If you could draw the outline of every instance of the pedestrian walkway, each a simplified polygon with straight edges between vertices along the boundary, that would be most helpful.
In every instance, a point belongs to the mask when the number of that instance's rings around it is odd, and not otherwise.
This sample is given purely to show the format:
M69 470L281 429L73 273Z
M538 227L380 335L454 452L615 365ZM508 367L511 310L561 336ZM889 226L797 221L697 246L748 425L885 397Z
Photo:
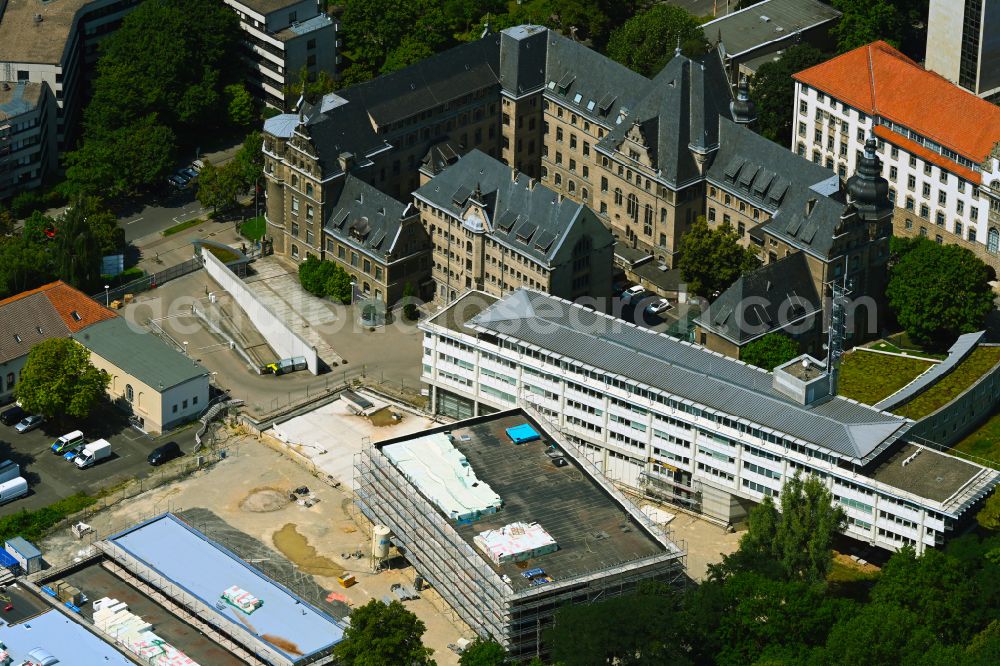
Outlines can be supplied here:
M253 263L254 274L245 280L246 284L263 303L295 332L316 348L319 357L332 367L339 365L343 359L321 335L316 329L331 329L338 325L340 318L349 312L342 307L339 314L333 304L304 292L299 282L298 276L273 256L260 259Z

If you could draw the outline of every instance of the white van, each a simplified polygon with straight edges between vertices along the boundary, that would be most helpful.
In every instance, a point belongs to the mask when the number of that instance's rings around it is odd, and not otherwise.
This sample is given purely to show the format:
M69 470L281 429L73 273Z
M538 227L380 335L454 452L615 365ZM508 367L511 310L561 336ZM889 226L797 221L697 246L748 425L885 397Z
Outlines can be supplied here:
M64 454L69 450L80 444L84 443L84 436L82 432L78 430L63 435L56 440L51 446L52 452L58 455Z
M8 502L28 494L28 485L26 481L23 477L14 477L16 478L0 483L0 504L4 504Z
M6 460L0 463L0 483L7 482L20 476L20 468L18 464L10 460Z

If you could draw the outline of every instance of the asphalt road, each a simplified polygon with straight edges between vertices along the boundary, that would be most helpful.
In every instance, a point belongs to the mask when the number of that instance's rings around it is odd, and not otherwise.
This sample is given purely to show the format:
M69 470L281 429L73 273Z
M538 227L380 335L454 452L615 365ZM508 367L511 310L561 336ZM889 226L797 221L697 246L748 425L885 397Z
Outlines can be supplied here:
M152 449L167 441L177 441L186 454L193 450L195 428L191 427L156 439L150 437L127 425L121 415L113 412L114 408L107 406L83 425L58 427L48 424L28 433L18 434L13 426L0 425L0 461L9 459L21 465L21 475L29 482L29 495L0 506L0 515L8 515L24 509L37 509L80 491L91 493L129 479L147 476L152 469L145 460ZM59 436L77 428L82 430L89 442L105 437L112 445L112 457L87 469L79 470L74 464L51 452L50 446Z
M144 204L140 211L128 217L120 219L119 225L124 228L126 241L133 242L141 238L158 233L176 224L202 216L208 212L195 199L194 190L186 190L157 201Z

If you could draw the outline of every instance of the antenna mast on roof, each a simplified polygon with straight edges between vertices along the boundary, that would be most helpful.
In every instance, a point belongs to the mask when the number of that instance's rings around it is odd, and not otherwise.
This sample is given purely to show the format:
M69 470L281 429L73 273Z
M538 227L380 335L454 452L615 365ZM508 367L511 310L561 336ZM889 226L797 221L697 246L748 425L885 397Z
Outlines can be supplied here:
M846 284L846 270L843 284L835 280L830 283L831 299L830 320L828 330L828 340L827 371L829 379L829 394L832 396L836 395L840 363L843 355L844 343L846 336L846 316L845 307L849 293Z

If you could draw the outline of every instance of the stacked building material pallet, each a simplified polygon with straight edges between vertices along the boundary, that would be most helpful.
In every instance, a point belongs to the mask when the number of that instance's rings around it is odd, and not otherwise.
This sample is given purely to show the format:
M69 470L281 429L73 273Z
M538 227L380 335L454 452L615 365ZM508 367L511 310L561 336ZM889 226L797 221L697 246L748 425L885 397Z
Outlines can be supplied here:
M247 591L234 585L226 589L221 596L223 600L244 613L249 615L263 605L263 601L259 599Z
M118 644L124 647L141 661L152 666L198 666L198 664L182 652L156 635L152 630L152 626L141 618L128 611L127 604L105 597L94 602L94 624L97 629L111 638Z

